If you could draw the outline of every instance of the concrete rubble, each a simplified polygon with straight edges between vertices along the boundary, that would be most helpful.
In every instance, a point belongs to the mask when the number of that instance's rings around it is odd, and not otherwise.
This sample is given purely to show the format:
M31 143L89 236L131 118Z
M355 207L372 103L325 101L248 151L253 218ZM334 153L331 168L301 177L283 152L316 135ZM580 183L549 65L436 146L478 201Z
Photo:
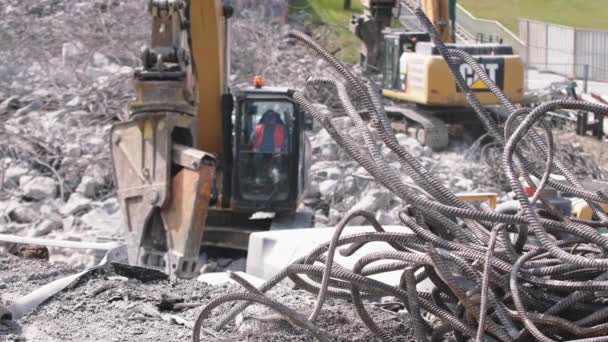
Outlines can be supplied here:
M146 1L69 0L65 1L5 0L0 5L0 59L6 62L0 64L0 223L0 233L81 241L94 241L100 238L120 239L122 218L112 187L108 140L111 124L126 118L126 107L133 94L131 74L139 64L139 50L148 40L149 23L145 11ZM79 295L64 294L19 325L34 329L19 333L20 326L0 326L0 336L8 333L9 341L20 340L19 334L57 334L56 340L94 340L107 338L94 330L106 325L113 326L116 318L132 328L120 331L114 340L129 341L156 340L189 340L195 310L186 310L180 318L166 319L148 306L159 300L163 290L170 287L186 301L202 301L226 290L193 283L156 283L150 286L135 280L100 273L78 290ZM316 227L333 227L349 209L374 211L379 222L384 225L398 224L396 213L403 203L377 183L339 148L326 132L316 122L309 136L313 150L308 192L303 204L314 210ZM302 75L328 75L334 73L308 51L283 39L291 26L261 22L245 9L232 23L232 73L230 80L235 88L249 85L255 75L263 75L268 85L302 88L306 80ZM479 159L466 143L454 141L447 151L434 152L405 134L397 134L398 141L454 192L496 192L507 198L500 175L489 174L496 159ZM0 288L6 299L22 294L56 277L93 264L95 256L92 252L80 253L50 248L50 260L55 266L37 264L32 272L22 275L12 269L18 263L10 257L0 256ZM344 320L342 341L367 341L369 336L356 333L364 330L352 312L343 312L339 302L330 303L325 315ZM245 258L227 259L209 257L205 272L245 269ZM317 89L308 89L321 111L334 110L335 100L331 93ZM336 127L347 132L352 139L361 139L347 116L333 118ZM247 341L299 341L297 335L286 338L267 331ZM605 176L606 172L598 165L586 165L579 172ZM575 156L581 153L582 147L566 144L560 149L565 154ZM382 152L387 162L399 165L392 152L383 146ZM394 319L379 310L373 314L387 320ZM313 297L302 295L301 300L312 303ZM212 341L231 341L234 335ZM352 220L353 225L363 224L362 220ZM582 161L573 157L572 165ZM13 284L28 284L20 289ZM404 336L408 336L408 331L397 331ZM59 333L57 326L66 328Z
M313 161L310 171L311 182L305 203L315 210L316 227L334 226L346 211L355 208L377 212L376 218L383 224L397 224L397 215L388 215L399 209L401 205L400 201L369 177L366 172L340 150L337 145L325 131L317 128L311 133L311 143L313 150ZM397 133L396 136L400 144L421 161L424 166L435 174L454 192L469 192L473 191L494 192L507 196L493 180L481 178L482 172L475 172L483 169L484 165L466 158L467 147L464 143L454 142L447 151L433 152L430 148L420 145L417 140L402 133ZM332 120L340 130L345 130L356 142L359 134L348 117L338 117ZM399 167L397 159L393 152L384 145L381 151L388 162ZM354 224L361 224L360 219L355 219ZM405 179L406 183L414 184L410 179ZM321 105L321 111L329 109Z
M138 63L139 48L147 41L148 18L144 15L145 2L67 1L58 3L50 1L9 1L0 4L0 59L11 62L0 65L0 141L0 167L4 172L0 184L0 230L6 233L54 238L92 240L104 234L109 219L116 218L117 209L106 210L94 217L84 215L97 208L103 208L106 201L112 197L112 184L109 155L106 140L111 124L121 118L132 93L131 74ZM62 255L52 254L51 260L65 261ZM93 260L80 260L77 264L90 264ZM121 219L117 218L112 223L118 226ZM37 25L25 24L36 20Z
M56 182L52 178L39 176L35 177L23 176L19 178L19 185L24 197L30 199L37 201L55 197L57 192L56 187Z

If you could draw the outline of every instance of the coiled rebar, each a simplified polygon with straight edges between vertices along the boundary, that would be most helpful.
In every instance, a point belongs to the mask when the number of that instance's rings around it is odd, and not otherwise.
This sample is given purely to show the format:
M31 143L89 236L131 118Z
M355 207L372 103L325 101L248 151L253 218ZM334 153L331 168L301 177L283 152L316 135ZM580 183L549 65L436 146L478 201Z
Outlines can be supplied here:
M541 125L546 134L544 138L534 129L546 112L556 108L580 109L601 114L608 113L608 107L579 101L552 101L535 108L517 109L487 75L475 58L464 52L444 45L420 8L416 14L430 33L440 53L446 60L455 79L502 153L502 164L496 167L508 180L521 209L516 215L480 210L460 200L426 170L395 138L375 85L359 78L311 38L297 31L289 35L313 49L341 75L344 79L314 78L307 83L329 85L363 138L362 142L355 142L333 126L331 116L322 114L305 96L297 92L293 96L295 101L321 123L337 144L384 186L403 201L404 209L398 214L404 230L387 233L376 220L373 213L358 211L346 214L337 226L332 239L296 261L257 289L238 277L232 277L244 287L244 293L229 294L213 300L198 316L192 339L199 342L203 322L218 305L233 301L243 301L220 319L214 328L221 329L249 305L256 303L268 306L321 341L329 341L331 332L323 332L313 324L323 313L323 304L327 298L350 298L358 315L374 336L383 341L392 341L394 337L377 325L363 301L374 296L390 296L407 308L406 320L412 325L416 340L437 342L451 335L457 340L496 341L521 341L533 338L540 341L608 341L608 324L604 323L608 313L608 238L596 231L596 227L608 226L608 218L598 206L607 196L584 187L555 156L551 128ZM455 57L469 64L511 115L504 130L487 114L456 68ZM541 196L546 184L585 199L594 210L597 220L585 221L562 215ZM286 277L318 298L307 319L265 294ZM379 151L378 142L384 144L396 154L405 172L425 191L421 194L402 183L399 170L390 167ZM387 249L363 255L350 270L334 261L335 252L349 257L369 242L384 242ZM526 137L545 160L545 167L541 170L534 167L520 149ZM356 217L364 217L376 232L348 234L348 223ZM396 270L403 272L400 283L393 286L374 280L368 276ZM530 183L532 175L542 180L531 200L525 193L519 177ZM349 95L350 90L368 111L365 118L356 110ZM564 176L568 184L557 183L548 176L552 170ZM431 291L424 291L423 281L431 285ZM543 210L533 207L538 199Z

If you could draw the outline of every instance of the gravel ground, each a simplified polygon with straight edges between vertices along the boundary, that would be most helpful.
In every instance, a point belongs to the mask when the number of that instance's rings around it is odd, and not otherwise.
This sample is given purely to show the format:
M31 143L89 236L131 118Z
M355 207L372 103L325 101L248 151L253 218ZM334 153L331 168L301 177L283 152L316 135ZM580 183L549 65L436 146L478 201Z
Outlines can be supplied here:
M34 342L77 341L191 341L191 327L201 309L195 308L180 310L159 310L160 303L178 300L187 303L207 303L212 299L228 292L238 291L236 285L211 286L195 281L182 281L156 280L147 282L110 273L97 271L77 282L45 303L31 314L15 322L0 322L0 341L30 341ZM40 286L77 271L67 267L47 264L43 261L25 259L3 254L0 259L0 292L5 303L26 294ZM313 337L302 331L291 327L287 322L262 308L254 306L245 313L243 321L237 330L220 331L217 336L204 335L203 341L247 341L256 342L277 341L315 341ZM371 334L357 317L352 305L342 300L328 300L318 321L318 327L325 331L332 341L373 341ZM312 308L314 297L307 293L280 288L270 293L272 297L306 315ZM369 311L381 328L389 330L400 340L413 340L407 324L398 322L395 315L370 307ZM228 304L216 310L205 326L210 326L212 322L232 304Z

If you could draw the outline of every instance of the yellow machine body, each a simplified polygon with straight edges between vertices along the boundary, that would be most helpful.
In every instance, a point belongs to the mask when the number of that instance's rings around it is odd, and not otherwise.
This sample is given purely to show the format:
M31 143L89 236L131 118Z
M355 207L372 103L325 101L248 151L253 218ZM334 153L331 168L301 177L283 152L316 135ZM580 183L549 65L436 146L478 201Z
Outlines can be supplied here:
M573 201L573 215L579 219L588 220L592 220L594 215L592 209L585 201L581 199L576 199L578 200ZM605 211L608 211L608 203L599 203L600 207Z
M399 75L404 82L403 89L384 89L382 94L386 97L423 105L448 107L453 106L464 106L468 105L464 95L458 88L446 62L441 56L419 54L414 52L409 52L402 55ZM524 66L519 56L514 55L506 56L476 56L486 67L489 75L503 90L509 99L515 102L519 102L523 99L524 79ZM498 104L498 100L488 89L486 84L475 76L469 66L462 64L461 72L467 81L470 87L483 105L491 105Z

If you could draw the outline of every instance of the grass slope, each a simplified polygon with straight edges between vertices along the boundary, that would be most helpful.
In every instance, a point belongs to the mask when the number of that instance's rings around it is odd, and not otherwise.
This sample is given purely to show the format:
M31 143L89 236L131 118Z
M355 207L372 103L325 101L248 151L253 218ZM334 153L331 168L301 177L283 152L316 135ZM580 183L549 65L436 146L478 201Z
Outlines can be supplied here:
M290 0L290 10L293 15L304 10L310 15L310 19L309 23L313 25L316 36L322 37L321 42L328 50L335 52L337 57L349 63L354 63L358 62L361 44L360 40L349 31L348 24L353 14L357 14L362 13L363 9L359 0L352 0L352 10L348 11L343 10L343 0Z
M478 17L498 20L511 30L517 34L518 30L517 25L517 19L521 17L554 23L563 25L604 30L608 30L608 0L602 0L498 0L459 0L458 3L473 14Z

